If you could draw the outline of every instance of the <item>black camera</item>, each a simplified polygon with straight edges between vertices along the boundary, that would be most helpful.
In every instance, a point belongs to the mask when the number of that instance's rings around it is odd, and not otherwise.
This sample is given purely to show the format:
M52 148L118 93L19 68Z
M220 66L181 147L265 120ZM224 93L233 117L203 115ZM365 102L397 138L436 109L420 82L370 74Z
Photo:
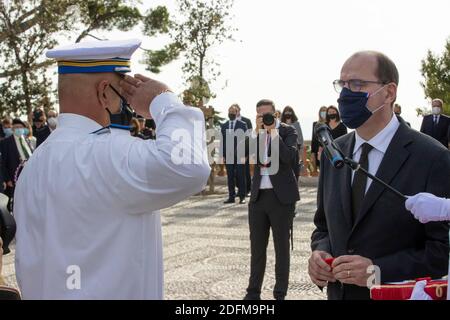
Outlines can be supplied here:
M267 113L263 115L263 119L262 119L265 126L271 126L273 125L275 121L275 117L274 114L270 113Z

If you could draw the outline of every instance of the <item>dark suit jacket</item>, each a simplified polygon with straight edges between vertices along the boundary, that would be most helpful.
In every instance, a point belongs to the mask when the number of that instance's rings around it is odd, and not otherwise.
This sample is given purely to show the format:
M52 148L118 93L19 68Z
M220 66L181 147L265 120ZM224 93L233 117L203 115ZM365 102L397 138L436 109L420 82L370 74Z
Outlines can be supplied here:
M10 136L0 142L0 151L2 155L2 163L1 163L5 181L14 181L15 174L17 169L21 162L19 152L17 148L14 136Z
M247 126L247 129L252 129L253 127L252 128L252 124L251 120L245 117L241 116L241 121L245 122Z
M48 137L51 133L51 131L47 124L39 129L37 129L34 125L33 128L33 134L36 138L36 148L40 146Z
M434 138L444 145L448 149L448 132L450 125L450 118L446 116L441 114L438 125L433 131L433 115L428 115L424 117L420 131L421 132L430 136Z
M352 227L351 196L351 170L346 167L339 170L333 168L327 159L323 159L320 174L317 209L314 220L316 227L312 235L312 250L321 250L329 253L334 257L345 255L358 255L371 259L381 270L381 283L392 282L426 277L439 278L448 273L449 242L448 235L449 228L447 222L435 222L421 225L405 207L405 201L376 182L372 182L364 200L362 211ZM410 128L402 121L400 126L389 146L377 172L376 176L406 195L414 195L421 192L428 192L441 197L450 198L450 152L442 147L437 141ZM328 284L328 299L369 299L369 289L350 285L343 285L339 282ZM345 155L351 157L355 141L355 133L353 132L335 140Z
M273 186L276 195L279 201L283 204L291 204L300 200L297 181L293 170L297 156L297 135L296 130L292 127L281 122L279 129L279 171L274 175L270 175L270 180ZM258 164L255 168L252 184L251 196L250 201L254 203L258 199L261 181L261 159L259 159L259 146L260 144L258 140L257 146L256 157ZM269 156L273 153L269 148ZM261 154L265 154L262 150Z
M223 155L227 160L227 147L226 138L228 133L230 121L228 121L223 124L221 128L222 138L222 149ZM236 122L234 127L234 131L241 130L242 130L245 134L247 130L247 126L245 122L239 120L235 120ZM243 143L243 140L239 142L237 136L236 138L235 136L233 145L234 153L234 158L236 161L237 153L237 148L238 144ZM245 138L243 135L241 138ZM231 150L229 150L230 154Z

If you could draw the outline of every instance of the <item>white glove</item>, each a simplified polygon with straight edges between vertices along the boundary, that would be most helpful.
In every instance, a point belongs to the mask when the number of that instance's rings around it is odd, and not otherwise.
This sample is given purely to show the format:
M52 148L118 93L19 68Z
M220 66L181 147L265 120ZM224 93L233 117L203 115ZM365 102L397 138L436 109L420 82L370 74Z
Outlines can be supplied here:
M433 300L424 290L425 287L427 283L427 281L418 281L415 286L410 299L408 300Z
M416 219L417 219L422 223L427 223L433 221L446 221L450 220L450 199L440 198L428 193L421 193L414 196L408 198L405 204L406 209L412 212Z

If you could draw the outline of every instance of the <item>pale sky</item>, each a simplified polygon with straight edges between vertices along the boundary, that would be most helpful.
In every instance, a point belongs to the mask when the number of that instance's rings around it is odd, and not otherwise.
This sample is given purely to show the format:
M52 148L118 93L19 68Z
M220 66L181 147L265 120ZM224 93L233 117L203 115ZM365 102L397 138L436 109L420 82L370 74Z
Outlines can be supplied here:
M353 53L360 50L378 50L388 55L397 65L400 75L398 102L403 108L403 117L416 129L420 129L421 119L416 116L415 107L430 107L430 102L425 99L421 85L420 63L429 49L439 54L443 51L446 39L450 37L450 23L448 17L450 10L450 0L379 0L375 1L357 0L319 0L311 1L277 0L235 0L233 25L239 29L235 34L237 41L225 43L211 52L220 65L221 76L211 87L218 97L209 102L226 117L228 107L236 102L242 106L242 113L254 122L256 102L263 98L272 99L281 111L287 104L293 106L299 118L305 139L311 139L312 122L316 120L319 106L336 104L337 95L332 86L332 81L339 78L340 69L345 60ZM164 67L161 74L152 76L167 83L178 93L185 89L180 60ZM165 43L163 39L150 39L142 36L138 28L132 32L94 33L95 35L111 39L121 39L134 37L143 38L143 47L157 49ZM166 5L173 12L175 0L157 1L144 0L141 8L149 8L161 4ZM140 49L132 60L133 72L149 74L140 62L142 53Z

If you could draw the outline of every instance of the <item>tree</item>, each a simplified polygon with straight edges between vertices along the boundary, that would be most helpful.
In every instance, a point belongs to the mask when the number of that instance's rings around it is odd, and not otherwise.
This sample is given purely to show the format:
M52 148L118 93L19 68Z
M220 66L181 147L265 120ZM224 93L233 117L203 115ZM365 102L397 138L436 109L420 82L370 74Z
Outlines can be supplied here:
M422 62L421 72L425 80L421 84L424 89L425 97L433 99L438 98L442 99L444 102L444 113L450 116L450 37L446 43L444 51L441 55L437 55L428 50L427 57ZM422 114L426 113L426 110L418 108L417 110L418 114Z
M90 35L93 31L117 29L123 31L128 31L144 20L149 24L155 33L161 30L167 33L169 25L164 22L168 11L163 7L158 7L157 11L150 10L148 16L142 16L135 4L136 1L124 0L61 0L57 1L45 0L11 0L0 4L0 60L4 62L0 67L0 113L18 115L28 113L37 106L43 106L46 110L53 104L54 96L54 89L47 70L54 62L43 57L44 51L53 47L58 43L57 39L76 37L76 43Z
M231 11L233 0L177 0L178 4L178 20L168 22L172 27L172 31L170 35L172 42L165 47L164 53L157 51L152 51L147 54L147 62L149 71L157 71L160 66L157 62L165 64L177 58L181 55L184 61L182 69L184 73L189 88L185 91L186 97L194 106L203 106L210 98L214 97L214 93L209 90L209 84L219 76L218 65L211 56L211 49L221 44L226 40L233 40L232 34L236 29L230 25Z
M40 72L41 66L49 65L49 62L42 60L42 54L45 48L54 46L56 42L49 35L65 27L66 22L53 17L61 13L60 8L49 1L31 1L15 0L0 4L0 34L3 40L0 45L0 57L3 62L2 66L4 78L0 83L0 113L13 113L17 116L24 112L30 113L32 108L39 105L48 108L51 101L51 82L45 72Z

